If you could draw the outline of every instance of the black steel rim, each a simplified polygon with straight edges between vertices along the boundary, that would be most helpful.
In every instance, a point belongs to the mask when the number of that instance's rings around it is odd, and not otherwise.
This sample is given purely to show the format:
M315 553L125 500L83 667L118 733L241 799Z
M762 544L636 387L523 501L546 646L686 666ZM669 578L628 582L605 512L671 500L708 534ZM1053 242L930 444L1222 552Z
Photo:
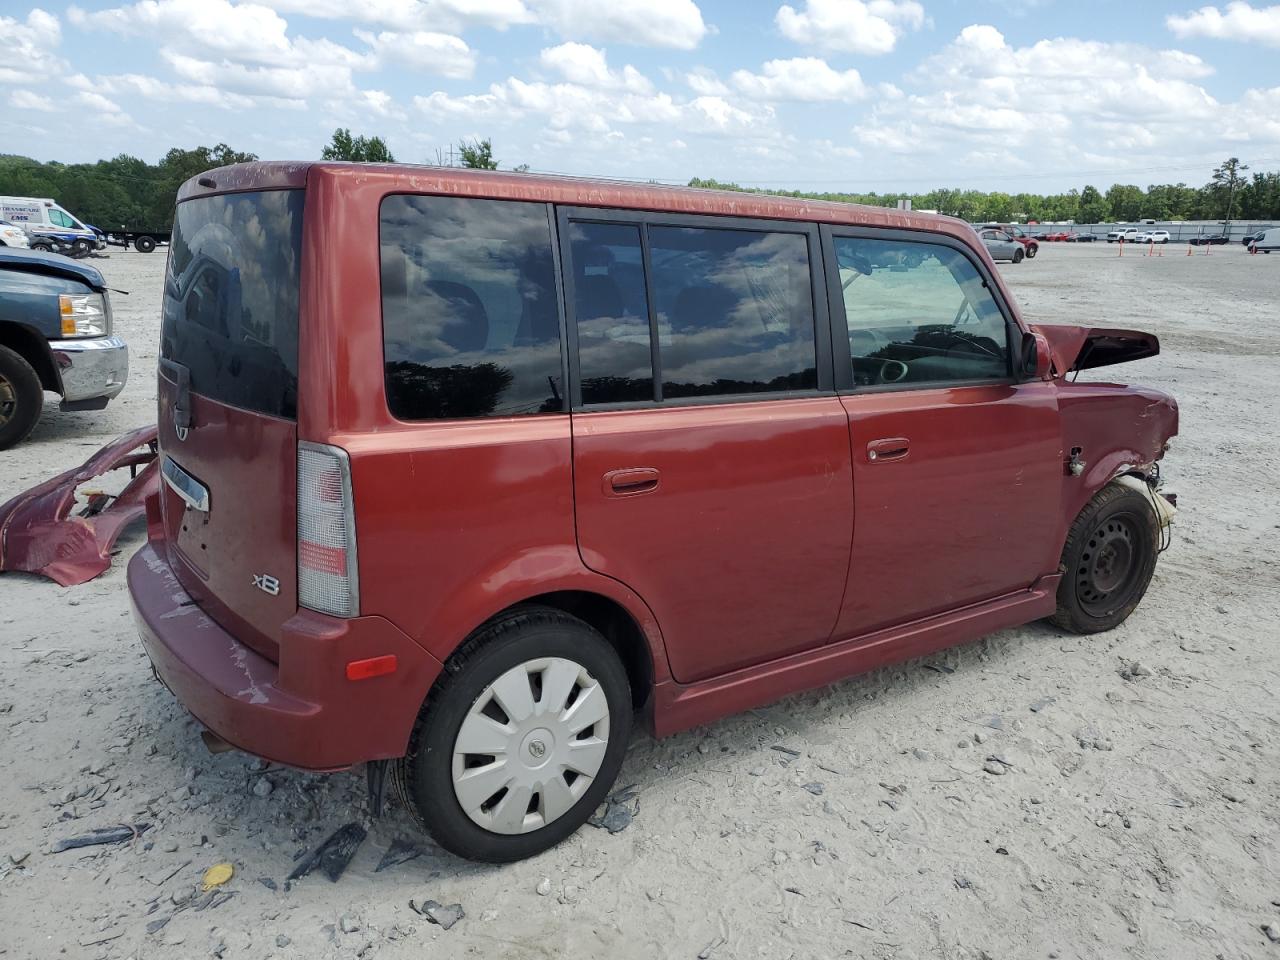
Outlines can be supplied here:
M1118 513L1103 520L1091 534L1086 542L1075 572L1078 599L1085 612L1096 617L1105 617L1126 605L1135 593L1150 545L1142 536L1143 527L1139 519L1128 513Z
M15 389L11 382L0 374L0 426L6 424L12 419L17 407L17 398Z

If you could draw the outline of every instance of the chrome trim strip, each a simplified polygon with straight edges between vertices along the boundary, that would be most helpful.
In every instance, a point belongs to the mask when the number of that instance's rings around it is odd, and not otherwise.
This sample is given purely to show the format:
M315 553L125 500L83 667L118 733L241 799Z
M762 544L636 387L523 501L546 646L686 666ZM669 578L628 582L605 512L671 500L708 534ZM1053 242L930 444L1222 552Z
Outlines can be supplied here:
M164 481L190 508L205 513L209 511L209 490L179 466L167 455L163 458L161 470Z

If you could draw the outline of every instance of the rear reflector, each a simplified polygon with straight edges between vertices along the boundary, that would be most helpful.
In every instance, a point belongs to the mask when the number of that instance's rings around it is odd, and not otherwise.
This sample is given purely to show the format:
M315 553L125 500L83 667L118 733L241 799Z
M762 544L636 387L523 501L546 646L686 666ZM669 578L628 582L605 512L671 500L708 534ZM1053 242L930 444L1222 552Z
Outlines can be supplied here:
M396 655L386 655L377 657L349 662L346 666L346 676L348 680L356 681L386 675L396 671L398 664Z
M300 441L297 456L297 520L298 604L317 611L341 617L353 617L359 614L358 573L349 458L345 451L336 447Z

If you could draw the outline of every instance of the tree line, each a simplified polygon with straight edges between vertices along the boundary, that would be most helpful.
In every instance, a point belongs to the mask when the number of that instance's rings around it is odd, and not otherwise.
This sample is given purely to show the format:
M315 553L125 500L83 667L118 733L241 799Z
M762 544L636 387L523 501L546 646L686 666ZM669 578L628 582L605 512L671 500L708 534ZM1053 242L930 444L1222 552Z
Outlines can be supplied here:
M1147 185L1117 184L1102 192L1092 185L1050 195L947 189L911 194L764 190L711 179L693 178L688 185L892 207L907 196L916 210L933 210L973 222L1072 221L1079 223L1135 222L1145 218L1160 220L1280 220L1280 172L1252 172L1236 158L1230 158L1214 170L1208 182L1197 188L1184 183ZM105 230L127 228L161 230L171 227L177 190L186 179L215 167L258 159L221 142L213 147L173 148L154 164L126 154L88 164L45 163L21 156L0 154L0 195L51 197L86 222ZM394 163L394 157L381 136L353 136L348 129L338 128L322 152L322 159ZM456 162L466 168L499 169L491 141L487 138L460 143L446 155L437 150L437 162ZM517 171L529 169L523 164L512 168Z
M1196 188L1183 183L1148 185L1117 184L1102 192L1092 185L1051 195L952 189L940 189L914 194L787 191L746 188L734 183L694 177L689 186L894 207L899 199L910 197L915 210L931 210L972 222L1071 221L1082 223L1137 222L1143 219L1168 220L1280 220L1280 172L1252 172L1236 158L1230 158L1214 170L1208 183Z

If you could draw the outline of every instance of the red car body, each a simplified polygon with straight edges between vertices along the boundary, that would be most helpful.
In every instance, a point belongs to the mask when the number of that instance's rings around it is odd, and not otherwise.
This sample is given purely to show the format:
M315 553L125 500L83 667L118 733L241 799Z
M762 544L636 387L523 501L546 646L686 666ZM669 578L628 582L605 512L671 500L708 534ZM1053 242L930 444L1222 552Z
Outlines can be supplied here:
M325 771L404 754L415 719L444 664L476 628L513 605L533 601L573 611L618 644L653 730L661 736L848 676L1052 614L1066 529L1085 503L1119 473L1151 471L1177 428L1177 404L1159 391L1114 383L1068 382L1067 370L1152 354L1156 338L1126 331L1028 327L984 247L963 222L915 213L787 198L525 175L390 165L253 163L219 170L183 185L178 204L250 191L303 190L296 418L268 416L209 398L160 372L159 451L181 468L147 504L149 540L128 565L135 619L157 675L204 725L237 748L296 767ZM595 210L802 226L814 244L847 230L948 242L978 269L998 302L1013 342L1035 341L1037 363L998 381L871 391L852 386L838 331L832 357L819 357L819 389L792 395L597 410L567 401L564 410L521 416L407 422L391 415L385 390L378 214L384 198L400 194L546 203L549 214ZM357 541L358 615L334 616L298 604L297 456L305 443L332 445L348 455ZM841 285L830 258L814 257L814 283L820 344ZM185 508L177 484L183 472L201 480L213 498L204 513Z
M1034 257L1038 251L1038 241L1016 224L989 224L985 226L1002 230L1007 233L1026 248L1028 257Z

